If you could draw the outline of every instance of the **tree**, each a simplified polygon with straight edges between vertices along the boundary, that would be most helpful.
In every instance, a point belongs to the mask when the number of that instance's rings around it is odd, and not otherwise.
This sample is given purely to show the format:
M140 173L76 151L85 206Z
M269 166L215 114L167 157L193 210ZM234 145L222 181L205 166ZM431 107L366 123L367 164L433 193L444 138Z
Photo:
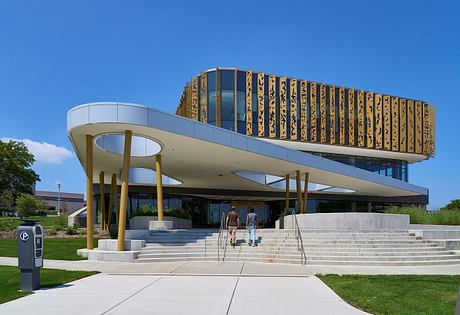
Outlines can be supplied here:
M17 198L16 203L16 209L20 216L22 217L26 217L34 215L36 211L43 208L43 204L42 200L38 197L31 195L26 194L22 194Z
M8 209L8 210L12 208L14 203L14 199L13 192L10 190L4 190L0 195L0 208Z
M446 206L441 209L445 210L460 210L460 199L452 199Z
M32 193L32 188L36 181L40 181L39 175L32 170L31 166L35 161L34 156L30 153L25 145L21 142L11 140L7 142L0 141L0 191L5 192L3 191L10 190L15 200L21 193L25 193L29 194Z

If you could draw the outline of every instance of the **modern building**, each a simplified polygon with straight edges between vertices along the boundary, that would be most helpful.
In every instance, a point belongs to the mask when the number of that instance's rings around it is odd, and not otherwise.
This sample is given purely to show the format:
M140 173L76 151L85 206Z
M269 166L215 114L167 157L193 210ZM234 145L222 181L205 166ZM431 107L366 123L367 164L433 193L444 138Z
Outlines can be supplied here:
M61 212L63 212L67 215L71 214L85 206L84 194L64 192L50 191L34 191L34 194L40 198L48 209L53 210L61 209Z
M265 226L273 226L275 221L286 207L312 212L381 211L392 206L414 205L425 206L428 202L428 189L409 184L409 164L426 160L435 154L435 112L432 106L423 101L311 81L237 69L219 68L202 72L187 83L175 114L169 114L141 105L121 103L93 103L81 105L71 109L68 114L68 135L87 174L89 196L94 193L96 222L100 221L101 201L107 211L119 197L120 208L125 204L128 215L144 204L157 208L159 198L164 208L183 208L192 215L193 226L216 226L233 204L243 216L253 206ZM99 198L103 188L105 198Z

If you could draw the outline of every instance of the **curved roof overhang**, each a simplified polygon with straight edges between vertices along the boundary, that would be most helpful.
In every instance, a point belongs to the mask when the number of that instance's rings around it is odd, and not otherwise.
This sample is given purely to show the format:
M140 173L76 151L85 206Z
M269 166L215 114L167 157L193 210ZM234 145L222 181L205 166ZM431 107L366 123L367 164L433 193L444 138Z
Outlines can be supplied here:
M217 127L136 104L106 102L108 103L89 103L72 108L68 113L67 120L68 135L84 169L85 167L85 136L88 134L96 137L105 134L122 133L126 130L130 130L136 135L158 140L162 146L161 152L163 164L163 173L181 182L182 187L270 191L280 191L272 187L243 178L234 174L242 170L282 176L288 173L292 175L298 170L310 173L310 182L352 190L359 195L397 196L428 195L428 189L330 160ZM118 174L122 165L122 156L103 149L94 145L94 178L98 179L99 172L104 171L108 183L112 174ZM155 156L132 156L131 167L155 169Z

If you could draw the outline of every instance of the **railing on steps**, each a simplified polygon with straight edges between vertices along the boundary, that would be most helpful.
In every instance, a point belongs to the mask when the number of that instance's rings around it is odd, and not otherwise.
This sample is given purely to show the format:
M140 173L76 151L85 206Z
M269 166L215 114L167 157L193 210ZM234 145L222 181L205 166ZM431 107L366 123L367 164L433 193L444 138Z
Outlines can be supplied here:
M221 257L220 255L222 249L222 261L224 261L226 252L227 244L228 234L225 228L225 223L226 217L224 211L222 214L220 226L219 231L218 241L217 248L217 261L221 261Z
M294 209L292 212L293 223L293 227L295 231L295 237L297 240L297 248L299 252L300 250L301 256L301 265L306 265L307 259L303 243L303 239L301 233L298 223L295 211Z

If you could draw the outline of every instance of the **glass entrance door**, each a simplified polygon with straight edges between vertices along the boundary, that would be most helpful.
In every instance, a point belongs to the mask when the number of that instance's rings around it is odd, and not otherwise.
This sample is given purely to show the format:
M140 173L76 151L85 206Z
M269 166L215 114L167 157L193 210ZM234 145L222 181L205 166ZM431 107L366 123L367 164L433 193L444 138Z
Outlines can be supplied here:
M245 201L231 201L231 205L236 207L236 211L239 215L240 219L240 227L245 229L246 221L246 217L252 207L255 211L258 217L258 221L260 226L264 226L268 222L269 216L269 206L263 202Z

